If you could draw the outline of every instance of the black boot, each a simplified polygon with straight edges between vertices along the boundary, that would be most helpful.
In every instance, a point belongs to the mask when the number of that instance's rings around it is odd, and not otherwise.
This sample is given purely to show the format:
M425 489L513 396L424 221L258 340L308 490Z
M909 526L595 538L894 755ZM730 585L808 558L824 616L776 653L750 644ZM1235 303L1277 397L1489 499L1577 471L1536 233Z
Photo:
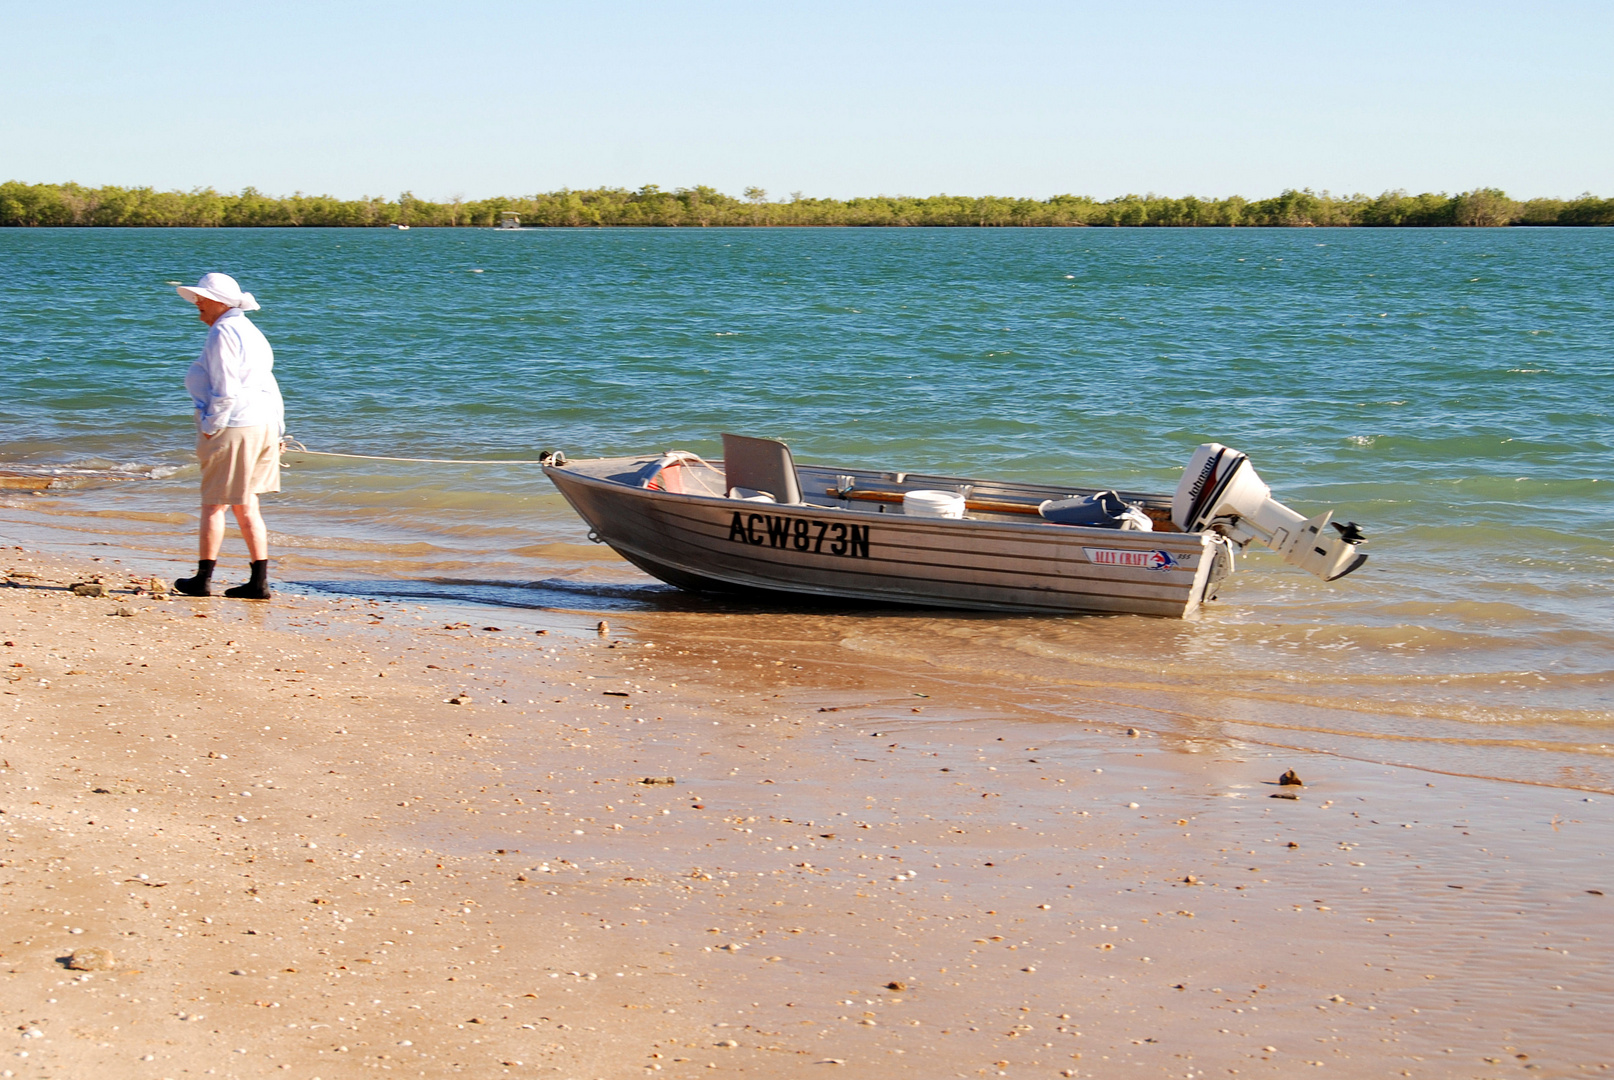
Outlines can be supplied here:
M216 560L205 559L198 561L197 572L193 577L177 579L174 583L175 590L185 595L201 597L211 596L210 584Z
M270 599L271 593L267 584L267 575L268 559L251 561L251 576L249 582L226 590L225 596L233 598L264 600Z

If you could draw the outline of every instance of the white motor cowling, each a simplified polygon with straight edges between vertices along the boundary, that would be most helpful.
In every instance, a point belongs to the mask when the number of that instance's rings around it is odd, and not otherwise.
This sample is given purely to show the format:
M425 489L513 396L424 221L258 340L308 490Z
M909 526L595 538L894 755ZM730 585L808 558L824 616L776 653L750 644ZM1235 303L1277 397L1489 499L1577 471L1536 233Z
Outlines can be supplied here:
M1254 539L1280 554L1284 560L1329 581L1345 576L1365 563L1367 555L1356 550L1365 540L1354 522L1333 526L1338 535L1323 533L1333 515L1332 510L1308 519L1271 498L1270 488L1257 475L1245 454L1217 443L1204 443L1196 450L1185 471L1172 501L1172 520L1186 532L1216 531L1243 546Z

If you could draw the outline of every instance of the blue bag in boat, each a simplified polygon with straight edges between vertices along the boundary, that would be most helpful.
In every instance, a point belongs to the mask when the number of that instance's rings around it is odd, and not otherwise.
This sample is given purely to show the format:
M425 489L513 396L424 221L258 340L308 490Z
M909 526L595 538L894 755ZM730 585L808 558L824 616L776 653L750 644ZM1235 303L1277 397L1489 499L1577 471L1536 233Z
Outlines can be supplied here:
M1039 512L1043 518L1057 524L1138 531L1152 531L1152 521L1141 510L1128 504L1114 491L1102 491L1089 496L1081 496L1059 500L1047 500L1040 504Z

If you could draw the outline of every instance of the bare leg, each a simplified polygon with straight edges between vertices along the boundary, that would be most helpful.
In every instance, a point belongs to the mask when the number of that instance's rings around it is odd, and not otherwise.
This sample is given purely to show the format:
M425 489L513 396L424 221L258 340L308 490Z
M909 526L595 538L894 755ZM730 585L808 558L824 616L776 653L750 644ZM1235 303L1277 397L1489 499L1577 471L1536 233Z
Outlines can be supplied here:
M217 560L224 537L226 504L204 504L201 509L198 552L199 558L205 560Z
M257 494L249 494L245 503L231 507L246 544L250 560L255 561L268 559L267 531L259 509ZM217 508L219 521L222 528L223 506ZM218 543L214 544L214 551L218 551Z

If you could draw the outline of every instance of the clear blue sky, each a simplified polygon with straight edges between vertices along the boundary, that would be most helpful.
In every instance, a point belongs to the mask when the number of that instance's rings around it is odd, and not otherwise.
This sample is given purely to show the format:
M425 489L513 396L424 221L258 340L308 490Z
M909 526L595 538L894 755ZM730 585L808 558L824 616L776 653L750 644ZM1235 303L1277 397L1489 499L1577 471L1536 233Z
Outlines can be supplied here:
M91 0L65 7L0 0L0 179L323 193L478 197L575 187L708 184L735 195L747 186L812 195L1138 193L1262 196L1302 185L1338 192L1502 187L1515 196L1614 193L1614 2L1450 3L1066 2L645 2L180 4Z

